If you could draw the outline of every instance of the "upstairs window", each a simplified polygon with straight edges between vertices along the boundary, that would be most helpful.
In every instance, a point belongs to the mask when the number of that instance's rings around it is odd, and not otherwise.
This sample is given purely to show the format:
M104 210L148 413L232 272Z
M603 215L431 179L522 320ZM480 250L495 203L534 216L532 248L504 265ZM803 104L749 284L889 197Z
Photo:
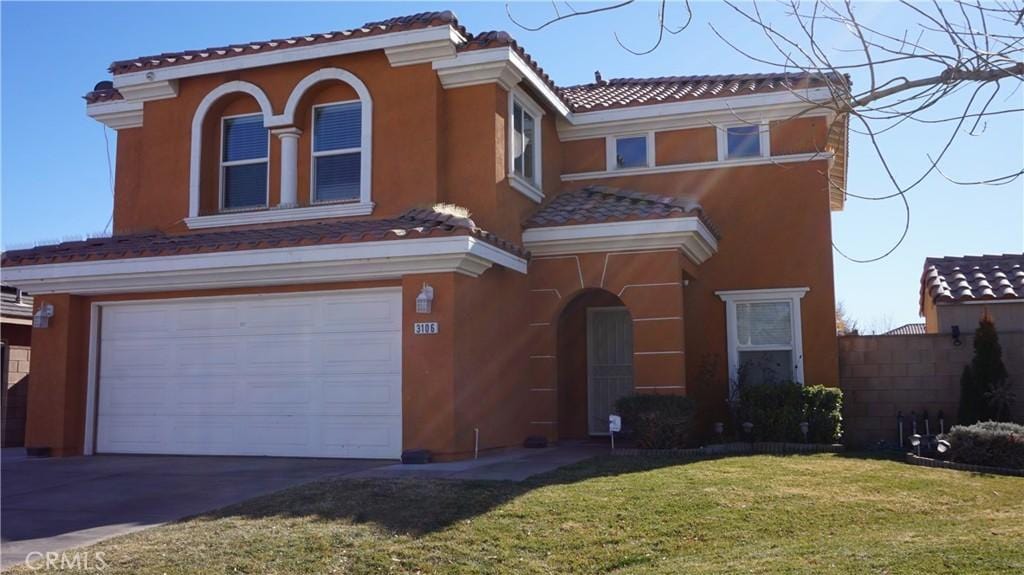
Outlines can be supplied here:
M358 201L360 197L362 151L361 147L362 135L362 110L360 101L314 106L313 131L313 181L312 199L313 203L322 202Z
M537 117L525 108L518 99L513 99L512 113L513 135L512 149L513 161L513 174L531 184L536 186L538 182L539 162L538 154L539 150L537 129L538 123Z
M646 135L637 136L619 137L615 139L615 169L624 169L631 168L648 167L648 139Z
M227 210L263 207L267 206L268 198L268 161L269 131L264 127L262 114L247 115L223 118L222 135L221 174L222 208Z
M758 125L743 125L741 126L734 126L726 128L726 159L758 157L763 156L761 137L762 127Z

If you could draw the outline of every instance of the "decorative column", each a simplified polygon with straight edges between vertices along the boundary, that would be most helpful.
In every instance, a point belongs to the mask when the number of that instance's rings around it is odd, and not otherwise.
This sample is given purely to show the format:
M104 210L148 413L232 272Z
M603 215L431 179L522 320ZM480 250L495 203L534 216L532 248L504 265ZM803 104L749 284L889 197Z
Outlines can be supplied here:
M281 166L280 199L279 208L294 207L298 205L297 177L298 169L297 165L298 159L298 140L302 133L300 129L293 127L274 129L272 133L279 137L281 144Z

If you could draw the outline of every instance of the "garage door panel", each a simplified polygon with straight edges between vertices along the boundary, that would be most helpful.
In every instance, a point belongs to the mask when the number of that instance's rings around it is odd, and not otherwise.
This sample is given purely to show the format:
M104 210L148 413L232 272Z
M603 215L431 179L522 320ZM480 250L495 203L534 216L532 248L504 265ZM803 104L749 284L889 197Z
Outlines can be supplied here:
M136 380L120 378L111 378L105 381L103 392L99 396L100 410L107 413L145 415L160 414L165 408L166 395L169 389L164 380Z
M240 342L222 341L195 342L190 340L183 342L177 342L165 344L173 349L174 363L174 372L183 375L199 375L205 378L214 375L225 376L231 376L238 373L242 351Z
M312 373L318 370L318 366L313 353L311 337L288 336L275 338L247 338L242 344L242 362L238 369L247 374L281 374Z
M387 334L339 335L326 335L319 343L324 372L330 374L352 374L399 373L401 368L400 358L401 350L401 340Z
M136 453L398 458L401 451L401 301L398 289L367 292L182 300L104 306L102 317L96 451L103 452Z
M244 307L243 316L244 325L250 333L254 330L258 331L262 328L269 328L273 330L280 330L284 325L296 331L303 331L315 326L317 319L316 309L319 303L315 301L293 302L282 301L280 302L266 302L250 304Z
M337 326L339 330L363 333L370 331L384 331L401 330L401 307L394 305L393 301L386 297L365 295L353 298L335 297L326 297L323 303L323 318L325 323Z
M241 330L240 310L238 304L223 304L219 305L205 305L201 306L185 305L178 307L174 314L177 334L195 337L238 334ZM165 335L175 335L171 333Z
M149 307L125 306L104 310L102 328L104 340L111 341L122 339L131 339L144 334L160 334L165 333L170 322L167 309L156 309Z
M376 414L395 414L400 412L401 396L401 378L397 376L379 377L366 377L355 380L346 380L330 379L325 381L323 385L323 402L326 412L352 414L365 413L371 411Z
M100 354L101 366L104 372L114 376L119 375L133 375L139 373L162 373L168 371L172 364L172 349L155 342L141 341L105 341Z

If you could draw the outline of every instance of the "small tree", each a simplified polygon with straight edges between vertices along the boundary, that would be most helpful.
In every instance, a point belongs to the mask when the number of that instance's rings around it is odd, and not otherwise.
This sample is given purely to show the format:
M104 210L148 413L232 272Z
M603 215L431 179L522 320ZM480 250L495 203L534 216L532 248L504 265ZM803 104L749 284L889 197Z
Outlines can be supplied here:
M1007 398L1008 372L1002 360L1002 352L994 322L986 310L975 333L974 346L974 355L970 364L965 367L961 379L960 403L958 417L960 424L969 425L978 421L995 420L1007 417L1012 396Z

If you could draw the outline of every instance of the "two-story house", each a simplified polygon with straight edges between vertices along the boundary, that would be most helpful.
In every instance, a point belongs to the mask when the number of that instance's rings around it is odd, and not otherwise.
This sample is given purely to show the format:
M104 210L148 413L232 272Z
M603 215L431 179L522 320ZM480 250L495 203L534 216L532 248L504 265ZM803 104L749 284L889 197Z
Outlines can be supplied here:
M86 95L88 115L118 131L113 236L7 252L3 256L4 278L33 294L40 326L34 331L27 445L58 455L101 452L397 458L404 450L427 449L438 459L453 459L539 437L555 440L605 434L615 399L630 393L688 394L697 401L702 434L725 418L731 382L742 364L768 365L777 377L815 384L838 385L830 214L844 205L846 121L813 103L830 99L825 79L797 74L616 79L560 88L506 32L470 33L447 11L392 19L346 31L160 55L113 63L113 78Z

